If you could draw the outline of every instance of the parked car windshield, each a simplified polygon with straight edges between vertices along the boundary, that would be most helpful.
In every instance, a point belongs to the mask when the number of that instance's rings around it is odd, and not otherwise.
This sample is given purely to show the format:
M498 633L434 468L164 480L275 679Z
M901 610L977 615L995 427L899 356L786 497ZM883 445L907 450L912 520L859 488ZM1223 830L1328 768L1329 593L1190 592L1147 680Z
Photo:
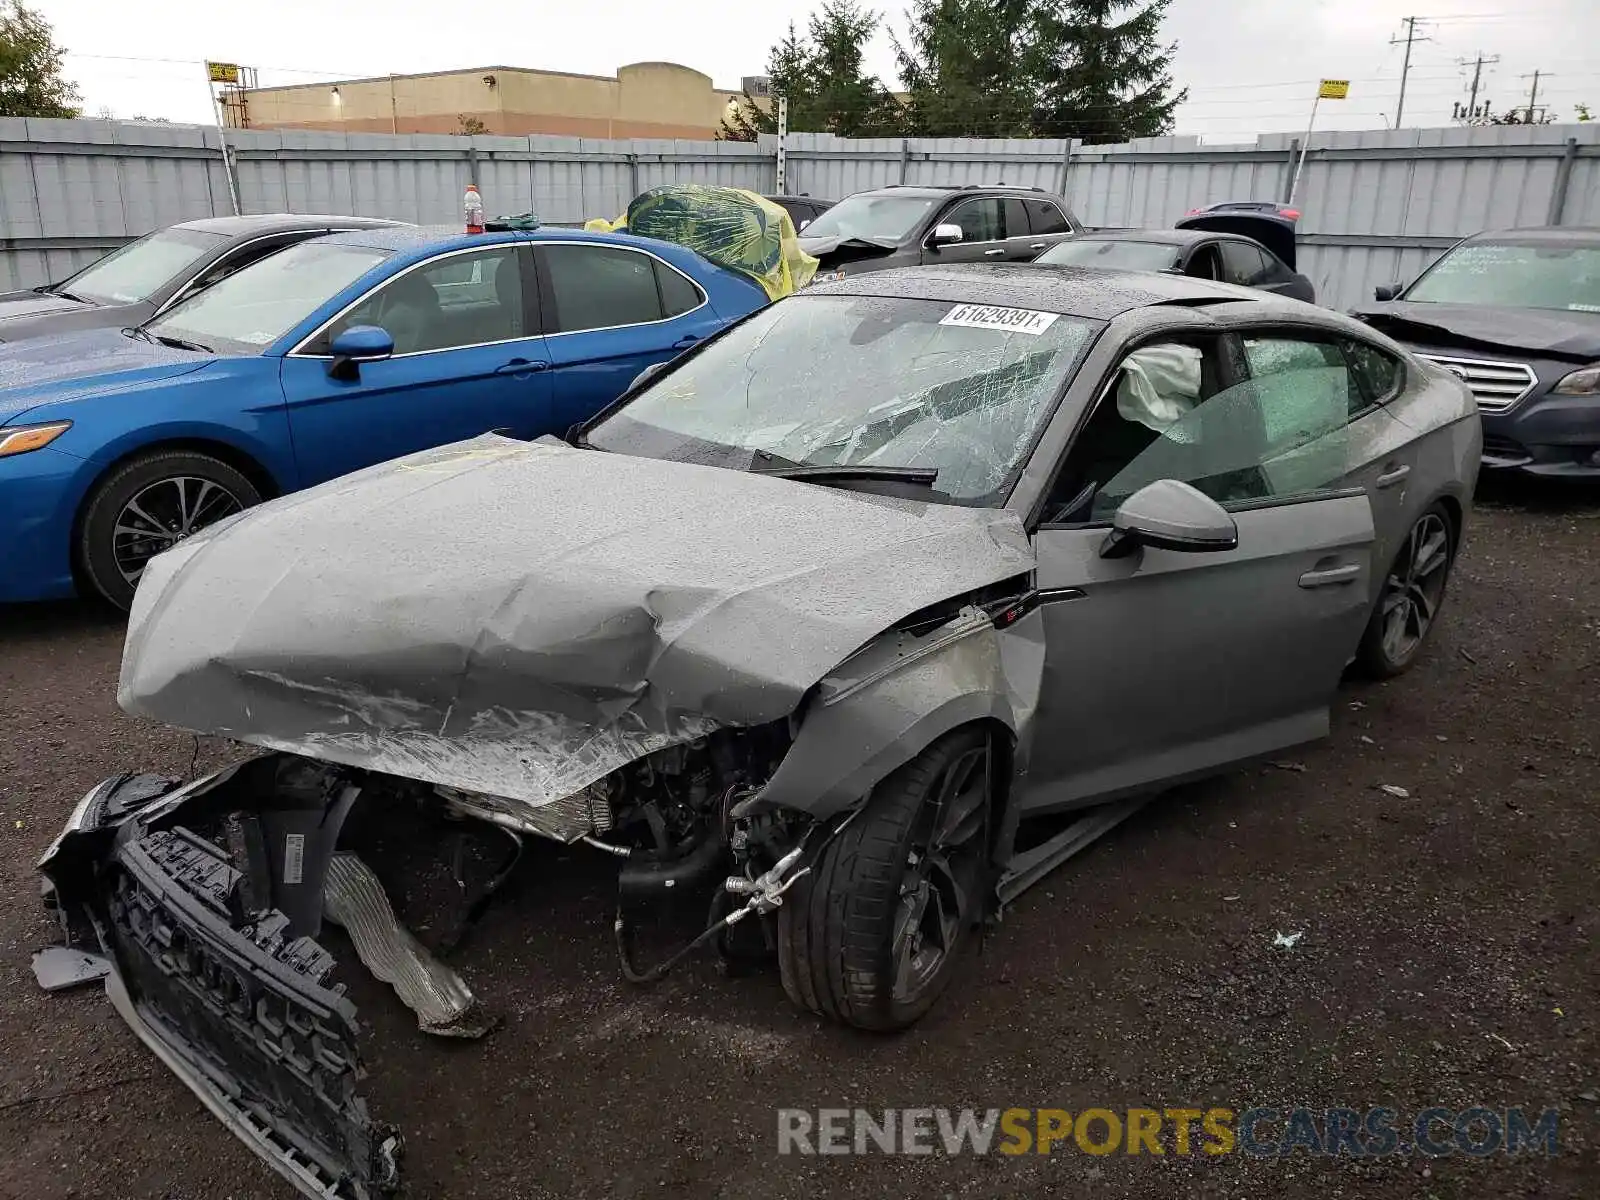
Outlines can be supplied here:
M215 250L228 239L222 235L190 229L170 228L146 235L120 248L57 286L59 290L72 296L103 304L130 304L144 301L165 284L202 257Z
M938 468L930 499L980 505L997 504L1099 324L1056 313L922 300L802 294L762 310L665 374L588 433L589 445L621 453L752 470L814 465Z
M1092 238L1068 240L1058 243L1037 258L1035 262L1132 270L1160 270L1173 266L1177 260L1179 248L1170 244L1133 240L1118 240Z
M1405 301L1600 312L1600 245L1498 242L1467 243L1448 252L1403 295Z
M858 239L887 246L898 245L906 240L939 201L939 197L874 193L859 193L844 199L814 219L805 230L805 238Z
M161 319L144 327L152 335L178 338L220 352L253 354L275 341L360 276L390 256L390 251L378 248L311 241L292 246L243 269L168 310Z

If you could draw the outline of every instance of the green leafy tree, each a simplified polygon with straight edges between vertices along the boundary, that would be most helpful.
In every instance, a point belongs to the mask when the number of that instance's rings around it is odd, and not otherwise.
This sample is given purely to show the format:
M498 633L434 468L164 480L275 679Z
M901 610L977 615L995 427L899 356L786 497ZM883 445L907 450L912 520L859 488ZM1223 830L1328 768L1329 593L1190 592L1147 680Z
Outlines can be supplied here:
M881 13L860 7L854 0L828 0L810 18L805 36L791 23L786 37L769 51L767 74L771 81L771 100L764 106L747 94L724 119L718 136L726 140L752 141L760 134L777 132L776 98L787 97L789 129L797 131L828 132L847 137L876 136L897 132L902 121L899 106L877 79L864 73L865 48L881 24Z
M62 76L63 49L54 42L52 27L41 17L23 6L19 0L13 0L8 7L0 6L0 117L33 117L74 118L80 115L80 96L75 87Z
M909 95L907 114L908 131L923 136L1022 137L1032 134L1034 111L1039 102L1038 77L1045 56L1040 41L1038 0L913 0L907 41L893 40L902 80Z
M1171 68L1177 45L1161 42L1161 26L1171 0L1042 0L1037 35L1047 57L1038 78L1041 101L1034 118L1034 133L1046 137L1077 137L1089 143L1113 143L1170 133L1176 108L1187 98L1187 89L1174 90Z
M1578 103L1575 107L1575 116L1577 121L1581 123L1586 123L1590 122L1594 119L1588 105L1584 103Z

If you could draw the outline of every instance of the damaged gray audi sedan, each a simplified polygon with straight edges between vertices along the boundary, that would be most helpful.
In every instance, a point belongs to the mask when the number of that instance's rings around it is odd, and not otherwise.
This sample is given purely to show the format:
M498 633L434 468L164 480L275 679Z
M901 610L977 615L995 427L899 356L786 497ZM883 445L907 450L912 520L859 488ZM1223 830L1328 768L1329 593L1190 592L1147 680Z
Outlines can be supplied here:
M81 973L105 972L110 998L143 1040L254 1150L309 1197L377 1197L399 1186L401 1138L357 1097L359 1024L323 932L330 921L434 1033L475 1035L483 1025L466 983L399 924L354 832L421 811L514 845L534 835L615 859L621 895L612 922L625 975L653 980L697 945L773 959L796 1004L859 1028L898 1029L918 1020L953 977L972 929L1159 789L1327 734L1331 696L1348 666L1391 677L1414 663L1438 615L1479 469L1480 420L1466 385L1358 322L1292 300L1181 277L999 265L884 271L820 286L763 309L660 370L563 442L481 438L403 458L258 507L186 539L147 567L132 610L118 698L128 712L262 748L266 753L196 781L124 774L94 788L40 864ZM649 969L636 961L635 916L678 896L711 909L703 935Z

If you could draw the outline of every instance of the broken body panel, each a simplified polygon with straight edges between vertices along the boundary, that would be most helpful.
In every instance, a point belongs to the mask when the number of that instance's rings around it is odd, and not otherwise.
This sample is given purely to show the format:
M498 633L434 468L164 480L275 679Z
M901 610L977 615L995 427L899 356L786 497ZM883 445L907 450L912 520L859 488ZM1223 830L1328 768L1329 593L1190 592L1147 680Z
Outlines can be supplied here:
M568 842L652 825L657 844L625 846L624 890L672 887L676 871L715 872L728 860L727 824L777 819L772 845L740 844L751 892L780 893L775 867L815 823L858 802L881 777L954 725L984 718L1025 742L1044 661L1038 615L1024 599L1034 558L1015 514L844 492L738 472L485 438L399 460L247 512L154 561L132 612L118 699L128 711L273 751L192 784L145 777L111 780L91 793L40 865L76 944L109 959L108 994L142 1038L239 1137L306 1196L368 1200L398 1187L402 1141L358 1097L360 1028L327 950L315 940L324 913L350 928L352 906L386 914L388 904L337 845L350 808L408 800ZM418 996L434 1001L436 1032L472 1009L449 979L434 976L391 913L359 955L428 1021ZM640 784L627 771L686 780L647 822L635 817ZM402 596L375 593L370 581L401 570L411 582Z

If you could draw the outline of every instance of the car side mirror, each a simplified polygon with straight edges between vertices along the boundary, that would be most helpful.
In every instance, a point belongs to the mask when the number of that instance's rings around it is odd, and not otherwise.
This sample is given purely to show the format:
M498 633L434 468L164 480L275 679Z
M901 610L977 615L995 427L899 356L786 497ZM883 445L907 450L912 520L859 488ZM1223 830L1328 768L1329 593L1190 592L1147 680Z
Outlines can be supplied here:
M1101 558L1125 557L1140 547L1186 552L1220 552L1235 549L1239 542L1236 522L1219 504L1190 485L1174 479L1163 479L1150 483L1129 496L1114 513L1111 530L1100 548Z
M799 224L797 232L802 231L811 223L811 219L803 219Z
M932 248L959 243L965 239L960 225L952 223L941 223L935 227L928 241L928 246Z
M392 356L394 349L393 337L380 326L360 325L346 328L334 338L330 346L332 360L327 371L335 379L348 380L358 378L360 363L380 361Z
M1381 302L1393 301L1404 291L1404 284L1397 282L1387 285L1380 285L1375 288L1374 293L1375 300Z
M630 394L638 390L663 371L668 364L668 360L663 360L649 365L636 375L628 386L627 391Z

